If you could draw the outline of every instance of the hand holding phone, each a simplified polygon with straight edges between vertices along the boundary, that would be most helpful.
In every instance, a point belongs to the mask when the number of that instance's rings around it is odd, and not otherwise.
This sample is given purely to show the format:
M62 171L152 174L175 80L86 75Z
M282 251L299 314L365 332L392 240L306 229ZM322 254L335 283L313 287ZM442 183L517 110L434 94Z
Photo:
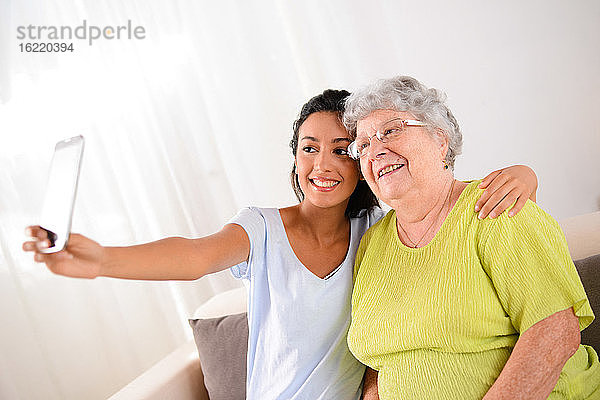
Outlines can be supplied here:
M47 234L47 231L39 226L29 226L26 230L26 235L34 239L33 241L27 241L23 243L23 250L28 251L35 252L34 260L37 262L43 262L54 273L70 277L85 278L94 278L100 275L103 263L106 257L105 248L96 242L80 234L71 234L68 241L66 248L58 252L48 253L42 253L40 250L50 245Z
M40 221L40 227L46 231L50 245L46 248L37 248L41 253L52 253L60 251L65 247L69 237L72 218L84 146L84 136L77 136L57 143L55 149L49 172L47 186Z
M52 272L67 276L85 278L93 278L99 275L105 253L104 248L96 242L82 235L76 234L70 234L71 223L83 150L84 140L81 136L57 142L50 169L47 187L43 205L40 225L26 227L26 234L35 240L23 243L23 250L35 252L34 260L38 262L44 262Z

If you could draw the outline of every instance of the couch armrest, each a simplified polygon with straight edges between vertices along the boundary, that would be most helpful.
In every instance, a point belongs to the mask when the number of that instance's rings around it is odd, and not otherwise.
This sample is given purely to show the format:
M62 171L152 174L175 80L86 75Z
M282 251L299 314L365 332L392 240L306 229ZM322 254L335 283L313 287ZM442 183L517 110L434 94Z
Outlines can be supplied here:
M161 400L165 399L192 400L209 400L208 395L203 384L204 378L201 369L196 346L192 340L182 345L112 396L109 400Z
M565 234L571 256L573 260L583 259L596 254L600 254L600 211L560 220L559 223Z
M195 344L193 340L180 346L141 375L113 395L109 400L161 400L165 399L192 400L208 400L208 394L204 385L204 380ZM243 287L218 294L201 306L195 313L194 318L213 318L230 314L240 313L247 310L247 290Z

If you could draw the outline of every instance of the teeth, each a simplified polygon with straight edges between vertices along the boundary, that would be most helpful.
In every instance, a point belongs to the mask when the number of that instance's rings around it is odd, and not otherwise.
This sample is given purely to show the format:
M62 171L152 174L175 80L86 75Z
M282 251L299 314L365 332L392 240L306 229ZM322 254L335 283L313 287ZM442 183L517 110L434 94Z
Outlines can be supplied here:
M338 184L340 182L336 181L325 181L313 179L314 180L312 180L315 185L315 186L328 188L326 187L332 187Z
M394 164L396 165L391 165L385 168L380 171L378 177L380 177L392 171L400 168L404 166L404 164Z

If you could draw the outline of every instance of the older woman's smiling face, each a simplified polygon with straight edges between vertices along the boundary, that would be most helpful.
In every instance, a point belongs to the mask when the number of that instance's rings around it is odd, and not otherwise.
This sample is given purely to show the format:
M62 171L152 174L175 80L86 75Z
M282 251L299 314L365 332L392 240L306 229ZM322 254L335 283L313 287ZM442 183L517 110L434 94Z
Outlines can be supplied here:
M429 133L426 127L406 127L399 137L387 143L382 143L375 137L371 139L368 153L360 159L361 170L364 177L377 197L394 208L394 200L401 200L411 195L417 196L442 177L445 172L442 164L448 148L445 136ZM417 119L412 113L389 110L377 110L357 123L357 137L372 137L383 124L393 119Z

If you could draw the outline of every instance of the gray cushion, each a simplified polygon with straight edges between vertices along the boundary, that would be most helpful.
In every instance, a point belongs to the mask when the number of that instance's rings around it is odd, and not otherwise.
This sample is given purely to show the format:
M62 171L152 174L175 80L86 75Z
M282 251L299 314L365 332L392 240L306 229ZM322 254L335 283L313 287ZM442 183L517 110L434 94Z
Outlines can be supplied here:
M581 342L592 347L598 352L600 352L600 324L597 319L600 319L600 254L583 259L574 262L579 274L592 308L596 316L595 321L581 333Z
M248 333L247 312L218 318L206 319L190 319L189 323L193 330L195 340L204 377L204 384L211 400L244 400L246 392L246 364Z

